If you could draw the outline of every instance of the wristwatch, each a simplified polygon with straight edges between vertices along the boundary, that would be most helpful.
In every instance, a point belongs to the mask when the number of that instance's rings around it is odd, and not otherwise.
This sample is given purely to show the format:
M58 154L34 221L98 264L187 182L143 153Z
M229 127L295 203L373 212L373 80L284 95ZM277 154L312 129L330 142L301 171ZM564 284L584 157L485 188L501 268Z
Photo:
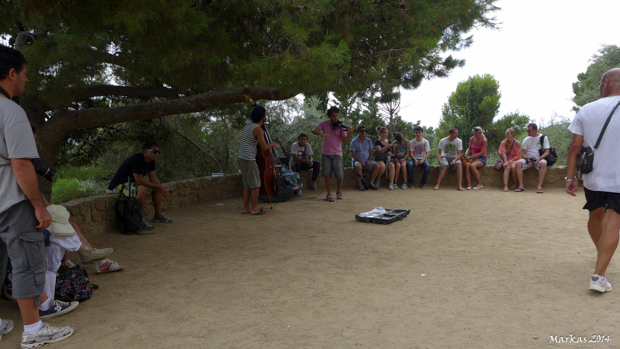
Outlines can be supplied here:
M565 182L572 182L577 180L577 178L575 177L571 178L565 177Z

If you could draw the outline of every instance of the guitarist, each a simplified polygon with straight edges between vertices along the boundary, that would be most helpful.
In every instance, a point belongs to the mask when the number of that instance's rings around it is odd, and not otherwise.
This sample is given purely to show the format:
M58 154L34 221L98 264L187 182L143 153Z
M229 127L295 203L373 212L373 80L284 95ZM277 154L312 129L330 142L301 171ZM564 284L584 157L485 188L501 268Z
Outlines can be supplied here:
M275 147L281 149L280 145L273 143L266 143L263 129L261 127L266 118L266 109L260 105L253 108L251 115L251 122L246 125L242 132L237 160L239 167L241 171L244 188L244 207L242 214L260 215L266 212L263 208L258 209L258 198L261 185L260 172L256 161L257 149L257 143L260 144L262 150L265 151ZM252 204L250 209L250 199Z

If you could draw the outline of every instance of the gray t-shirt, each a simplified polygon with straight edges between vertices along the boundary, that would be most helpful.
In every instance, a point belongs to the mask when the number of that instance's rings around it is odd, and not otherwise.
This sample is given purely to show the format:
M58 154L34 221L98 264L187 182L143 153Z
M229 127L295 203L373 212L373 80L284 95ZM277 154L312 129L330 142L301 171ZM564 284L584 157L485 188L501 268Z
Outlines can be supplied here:
M39 157L31 127L25 112L20 106L11 100L0 97L0 213L2 213L14 205L22 201L28 199L18 185L11 164L10 159L26 158L30 159Z
M295 161L292 154L296 154L299 159L305 160L309 160L308 156L312 156L313 152L310 144L308 143L305 144L304 147L300 147L297 141L292 145L291 152L291 157L289 163L289 168L293 170L294 163Z
M457 138L453 141L449 141L449 137L445 137L439 142L438 149L442 149L442 157L456 158L458 150L463 151L462 143L461 139Z

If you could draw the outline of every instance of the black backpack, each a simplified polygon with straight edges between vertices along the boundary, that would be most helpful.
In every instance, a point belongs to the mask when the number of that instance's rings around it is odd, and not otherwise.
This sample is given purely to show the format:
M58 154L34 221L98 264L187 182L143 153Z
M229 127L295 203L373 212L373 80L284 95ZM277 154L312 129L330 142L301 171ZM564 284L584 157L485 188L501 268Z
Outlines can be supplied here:
M551 166L555 164L555 163L558 159L557 153L554 147L550 147L548 156L544 159L547 161L547 166ZM541 144L541 149L539 149L539 155L543 155L545 151L543 148L544 146L544 139L545 135L542 135L541 140L540 138Z
M139 201L132 197L131 182L128 182L129 186L129 192L126 196L123 189L120 192L119 198L116 204L116 218L119 229L126 234L139 234L142 227L142 223L143 217L141 207Z

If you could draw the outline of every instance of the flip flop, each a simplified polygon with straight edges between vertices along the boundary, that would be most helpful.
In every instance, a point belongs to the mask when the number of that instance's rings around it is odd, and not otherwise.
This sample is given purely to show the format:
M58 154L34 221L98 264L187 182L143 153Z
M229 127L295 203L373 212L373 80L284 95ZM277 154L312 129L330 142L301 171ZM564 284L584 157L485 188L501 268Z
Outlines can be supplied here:
M473 187L469 186L464 189L468 190L471 190L472 188Z
M465 191L465 189L459 188L457 188L457 191Z
M245 212L241 212L241 214L250 214L251 212L252 211L249 211Z
M543 194L543 190L542 189L538 189L537 188L536 193L541 194Z
M477 187L472 188L475 190L478 190L483 188L483 185L481 185Z
M509 191L508 186L509 185L504 185L504 189L503 190L504 192L508 192Z
M254 213L250 213L250 215L261 215L266 213L267 211L262 207L261 207L258 212Z
M524 188L519 188L515 189L515 192L523 192L524 190Z

